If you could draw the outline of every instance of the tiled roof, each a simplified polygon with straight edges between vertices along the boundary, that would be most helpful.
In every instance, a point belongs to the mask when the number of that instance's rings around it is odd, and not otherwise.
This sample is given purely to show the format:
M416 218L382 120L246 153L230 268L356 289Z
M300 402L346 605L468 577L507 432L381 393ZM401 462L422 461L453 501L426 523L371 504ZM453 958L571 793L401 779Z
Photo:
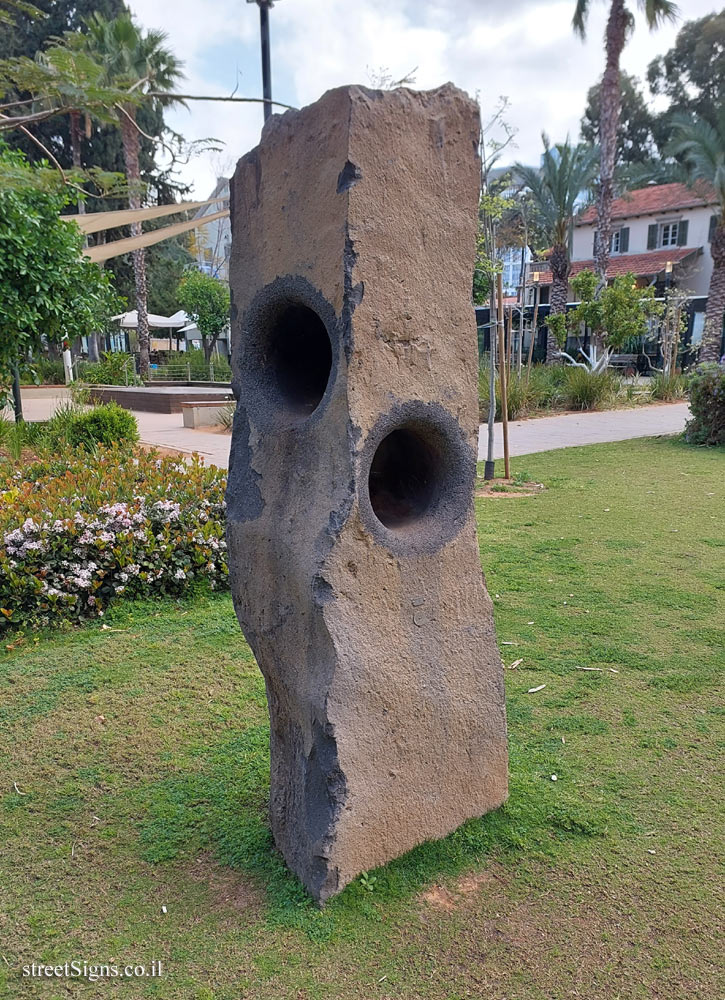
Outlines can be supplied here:
M664 271L667 262L671 261L676 264L689 255L698 253L701 248L670 248L666 249L637 254L611 255L607 271L607 278L610 279L631 273L637 276L650 277ZM570 279L584 269L595 270L595 262L591 260L572 261ZM540 270L539 284L544 285L552 284L552 270ZM533 262L530 266L532 274L538 269Z
M679 183L659 185L651 185L644 188L632 191L614 201L612 205L612 219L619 219L652 214L659 214L715 204L717 200L713 189L701 181L692 187ZM589 206L576 220L576 226L592 224L596 218L596 206Z

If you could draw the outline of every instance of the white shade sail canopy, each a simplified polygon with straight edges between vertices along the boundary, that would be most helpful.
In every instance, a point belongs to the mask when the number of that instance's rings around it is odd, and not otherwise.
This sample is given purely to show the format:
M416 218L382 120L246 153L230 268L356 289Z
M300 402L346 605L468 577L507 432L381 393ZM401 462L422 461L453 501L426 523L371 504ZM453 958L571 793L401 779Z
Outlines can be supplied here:
M148 314L148 327L156 329L179 329L189 323L189 319L186 313L181 310L169 317L153 314ZM128 329L134 329L138 327L138 314L137 310L132 310L112 317L114 321L120 322L120 327Z
M133 210L129 209L62 216L66 220L74 222L83 232L89 234L126 225L189 211L194 211L206 206L223 201L228 201L228 196L222 196L204 201L176 203Z
M228 211L221 211L189 221L174 224L134 237L127 238L83 249L83 254L95 262L101 262L160 242L171 237L202 226L221 218L230 216Z

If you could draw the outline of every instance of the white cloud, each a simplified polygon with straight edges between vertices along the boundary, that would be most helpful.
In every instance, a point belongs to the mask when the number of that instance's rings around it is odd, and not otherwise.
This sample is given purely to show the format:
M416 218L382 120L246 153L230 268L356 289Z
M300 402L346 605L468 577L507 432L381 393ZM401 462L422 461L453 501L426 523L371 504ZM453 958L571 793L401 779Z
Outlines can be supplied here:
M554 141L577 134L588 88L599 78L603 67L603 40L607 3L592 5L587 42L581 43L571 31L572 0L369 0L279 0L271 12L274 97L298 107L315 100L328 88L351 82L370 84L370 73L385 68L396 78L416 67L416 87L434 87L448 80L479 96L485 113L501 94L510 98L509 121L518 130L513 158L535 161L539 154L541 129L545 129ZM178 56L186 61L189 93L229 93L237 81L238 60L243 60L239 94L259 97L258 9L239 0L131 0L135 12L144 26L164 28ZM211 189L219 163L230 164L258 141L262 115L260 106L196 103L172 113L171 124L190 139L213 135L227 142L226 155L195 160L181 172L194 185L198 196ZM649 61L672 45L678 27L668 25L650 34L638 9L636 29L624 52L623 68L642 77ZM680 5L686 18L700 17L714 9L711 0L688 0Z

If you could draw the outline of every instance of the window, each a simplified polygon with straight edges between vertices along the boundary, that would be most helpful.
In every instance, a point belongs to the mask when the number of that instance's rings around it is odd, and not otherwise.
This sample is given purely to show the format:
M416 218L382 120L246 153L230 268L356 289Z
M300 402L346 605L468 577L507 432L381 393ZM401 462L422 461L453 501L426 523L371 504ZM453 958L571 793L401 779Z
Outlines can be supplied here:
M660 238L659 243L660 247L678 246L678 236L679 222L669 222L660 224Z
M610 240L610 254L624 254L628 252L629 248L629 227L622 227L613 231Z

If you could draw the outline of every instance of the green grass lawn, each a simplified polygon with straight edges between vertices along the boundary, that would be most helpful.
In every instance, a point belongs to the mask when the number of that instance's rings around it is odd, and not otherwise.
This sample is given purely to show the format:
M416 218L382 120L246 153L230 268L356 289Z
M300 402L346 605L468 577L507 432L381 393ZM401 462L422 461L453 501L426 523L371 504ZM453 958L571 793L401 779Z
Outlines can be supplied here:
M499 496L477 501L481 556L494 604L506 675L511 761L510 800L504 808L353 883L321 912L314 907L274 853L266 823L268 728L263 682L236 623L228 595L124 606L84 629L27 637L0 660L0 996L96 996L279 1000L483 997L504 1000L635 998L721 1000L725 992L722 958L724 829L721 785L724 721L721 680L725 643L725 455L662 439L558 451L514 460L513 471L546 484L546 492L530 499ZM164 978L102 983L23 980L20 967L30 962L148 963L161 959Z

